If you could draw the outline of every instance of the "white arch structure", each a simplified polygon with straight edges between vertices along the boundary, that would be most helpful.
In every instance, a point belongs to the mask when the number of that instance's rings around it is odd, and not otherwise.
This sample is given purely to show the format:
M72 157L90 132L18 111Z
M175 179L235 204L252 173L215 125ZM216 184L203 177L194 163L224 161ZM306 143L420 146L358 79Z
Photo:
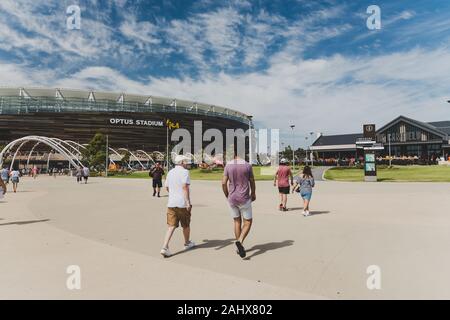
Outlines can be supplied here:
M122 155L116 150L110 147L108 148L110 152L111 151L116 155L120 157L120 159L124 156ZM127 165L130 170L132 170L132 168L129 162L128 161ZM114 165L115 163L115 162L111 160Z
M140 164L143 169L145 170L146 168L142 163L137 157L136 155L129 150L125 148L120 148L116 150L121 151L125 151L130 153L130 155L134 157L136 161Z
M162 159L164 159L166 158L165 154L162 153L158 151L155 151L151 153L159 155Z
M146 152L143 150L138 150L137 149L136 154L141 153L145 155L153 164L154 165L156 163L152 157Z
M33 153L38 146L43 144L50 147L53 150L64 156L64 157L73 167L77 168L84 167L84 166L80 159L81 157L81 153L80 149L86 149L85 146L71 140L64 140L56 138L50 138L42 136L27 136L10 142L0 153L0 166L4 165L3 164L5 154L11 151L16 147L11 163L10 169L12 169L17 156L24 145L30 142L35 142L27 158L27 166L28 166ZM117 156L122 157L124 156L117 151L122 151L129 152L130 154L140 165L144 169L146 168L136 155L138 152L144 155L154 164L156 163L152 156L143 150L138 150L134 153L125 148L120 148L116 150L110 147L108 149ZM159 151L155 151L156 154L162 157L166 156ZM129 169L133 169L128 161L127 165ZM111 163L115 164L114 160L108 159Z
M75 155L64 146L59 140L41 136L28 136L21 138L17 139L11 142L1 151L0 156L0 166L4 165L3 164L3 160L5 153L11 150L17 145L19 145L15 152L11 162L11 166L10 169L12 169L17 155L20 150L26 143L31 142L36 142L40 144L44 144L50 147L65 157L67 161L76 168L82 167L84 166L81 162L76 155ZM36 146L38 144L34 144L33 151Z

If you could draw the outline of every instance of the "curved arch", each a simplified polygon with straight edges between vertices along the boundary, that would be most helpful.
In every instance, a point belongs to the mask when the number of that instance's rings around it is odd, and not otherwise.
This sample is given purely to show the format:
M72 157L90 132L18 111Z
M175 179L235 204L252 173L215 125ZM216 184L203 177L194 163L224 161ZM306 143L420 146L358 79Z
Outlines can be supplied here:
M151 153L154 153L164 158L165 158L165 154L158 151L155 151Z
M154 164L156 163L152 157L146 152L143 150L137 150L136 153L142 153L147 156L148 159Z
M77 152L80 156L82 155L81 152L77 147L82 149L85 150L87 149L86 146L71 140L60 140L62 141L66 144L70 146L75 150L77 150ZM110 163L115 164L115 162L111 159L109 158ZM107 148L111 151L113 150L111 148Z
M65 142L69 144L73 144L77 147L79 147L83 149L85 149L87 148L83 145L71 140L65 140Z
M81 156L81 152L71 144L66 141L62 140L58 138L49 138L52 140L56 143L63 146L66 145L70 147L70 148L76 152L77 153L73 155Z
M13 156L10 167L10 171L12 171L15 160L20 150L26 143L31 142L28 140L26 140L22 142L16 150Z
M32 154L33 153L35 148L40 144L40 142L36 142L38 143L35 143L28 156L27 161L27 166L28 168L29 164Z
M63 146L59 145L49 138L45 137L37 136L29 136L17 139L9 143L0 153L0 166L3 165L4 154L14 147L15 145L20 143L20 145L16 151L15 155L12 160L11 165L14 165L15 157L22 146L29 141L33 141L42 143L50 147L65 157L67 161L68 161L76 168L82 167L83 165L74 155Z
M144 165L142 163L136 156L134 153L129 150L125 148L119 148L118 151L126 151L130 153L141 166L144 170L146 169Z
M113 153L121 158L123 157L119 152L114 149L110 147L108 149L113 152ZM132 168L129 163L128 161L127 165L130 170L132 170Z

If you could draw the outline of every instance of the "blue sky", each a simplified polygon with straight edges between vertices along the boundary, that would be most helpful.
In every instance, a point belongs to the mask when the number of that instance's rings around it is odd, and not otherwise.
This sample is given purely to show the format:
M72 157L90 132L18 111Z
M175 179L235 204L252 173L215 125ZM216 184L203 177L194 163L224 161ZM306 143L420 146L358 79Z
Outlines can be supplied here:
M425 0L419 1L306 1L299 0L243 1L189 1L65 0L51 1L29 0L0 0L0 85L74 88L117 91L150 95L171 96L226 106L254 115L259 127L281 128L283 137L287 138L289 124L296 124L297 144L305 144L302 136L310 132L336 133L359 132L364 121L382 125L400 114L427 121L450 119L450 107L444 102L450 98L450 1ZM81 30L68 30L66 26L66 7L75 3L81 7ZM369 30L366 25L368 6L375 4L381 8L381 30Z

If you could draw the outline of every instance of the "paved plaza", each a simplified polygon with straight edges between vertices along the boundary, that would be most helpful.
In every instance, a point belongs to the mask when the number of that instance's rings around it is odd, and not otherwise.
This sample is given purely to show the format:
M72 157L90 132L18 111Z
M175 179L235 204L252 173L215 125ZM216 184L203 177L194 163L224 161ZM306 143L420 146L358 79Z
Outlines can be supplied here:
M178 229L171 244L171 251L178 254L165 260L159 253L166 227L165 217L166 193L160 200L151 196L150 180L93 178L88 185L77 185L74 178L40 176L37 180L23 177L18 194L8 193L0 203L0 299L19 298L47 298L204 299L315 299L450 298L450 183L352 183L321 181L317 183L311 205L312 216L306 218L301 215L301 200L292 194L287 205L292 209L286 213L279 213L277 191L271 182L258 182L253 228L245 245L248 250L247 258L243 260L236 254L233 242L232 221L218 181L192 181L193 214L192 238L199 246L194 250L182 253L182 234ZM74 264L81 268L81 290L68 290L66 268ZM373 264L381 269L381 290L367 289L367 268Z

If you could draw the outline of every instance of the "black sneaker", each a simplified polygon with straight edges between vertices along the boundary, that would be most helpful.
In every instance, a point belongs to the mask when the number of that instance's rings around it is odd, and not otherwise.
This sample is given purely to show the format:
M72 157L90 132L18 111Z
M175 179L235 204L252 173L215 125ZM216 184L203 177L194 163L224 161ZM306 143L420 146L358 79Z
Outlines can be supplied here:
M236 241L236 243L235 243L237 247L239 256L242 258L245 258L246 257L246 253L244 248L240 242L241 241Z

